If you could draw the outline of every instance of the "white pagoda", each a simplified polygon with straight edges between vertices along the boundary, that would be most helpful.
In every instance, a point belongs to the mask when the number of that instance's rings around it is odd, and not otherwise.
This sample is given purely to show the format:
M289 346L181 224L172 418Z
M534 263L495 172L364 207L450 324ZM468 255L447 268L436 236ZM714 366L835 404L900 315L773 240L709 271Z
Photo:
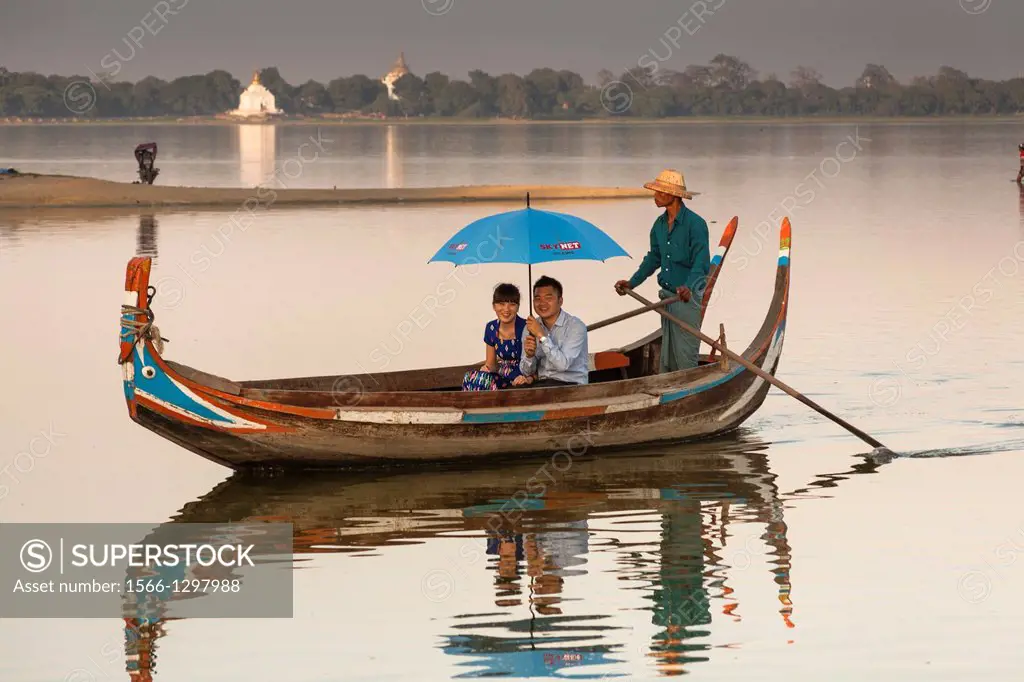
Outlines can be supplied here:
M284 113L277 109L275 96L264 86L259 82L259 71L254 71L252 81L241 95L239 107L228 114L232 116L246 118L263 118Z
M382 78L381 82L387 87L389 98L393 100L399 100L398 96L394 91L394 85L401 77L410 73L405 60L403 51L398 59L393 66L389 73Z

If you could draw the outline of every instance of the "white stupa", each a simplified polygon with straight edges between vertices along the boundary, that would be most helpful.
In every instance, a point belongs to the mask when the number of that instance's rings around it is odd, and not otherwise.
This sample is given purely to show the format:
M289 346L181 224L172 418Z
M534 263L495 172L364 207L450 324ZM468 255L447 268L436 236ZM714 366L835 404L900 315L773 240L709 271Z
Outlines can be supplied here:
M276 100L273 94L264 86L260 83L258 71L254 71L252 81L241 95L239 107L228 114L232 116L248 118L257 117L261 118L284 113L276 108Z
M389 98L393 100L400 99L394 91L394 85L401 77L410 73L404 58L404 52L401 52L399 58L395 63L390 71L380 81L387 87Z

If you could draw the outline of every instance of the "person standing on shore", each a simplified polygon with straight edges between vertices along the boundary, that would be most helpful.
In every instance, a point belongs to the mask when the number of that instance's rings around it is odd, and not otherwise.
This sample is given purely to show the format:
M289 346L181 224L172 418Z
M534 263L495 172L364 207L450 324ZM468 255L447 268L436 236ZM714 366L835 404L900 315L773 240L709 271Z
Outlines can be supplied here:
M1020 161L1020 169L1016 181L1018 185L1024 183L1024 142L1018 146L1019 151Z
M650 249L631 278L617 282L614 287L620 295L625 295L627 289L634 289L657 271L661 299L678 296L681 300L667 306L666 311L699 331L701 323L701 301L710 266L710 249L707 222L683 203L683 199L691 200L696 194L687 190L683 173L673 169L665 169L653 181L645 184L644 188L654 191L654 203L665 210L654 222L650 232ZM662 332L660 372L664 373L697 367L700 340L668 320L662 317Z

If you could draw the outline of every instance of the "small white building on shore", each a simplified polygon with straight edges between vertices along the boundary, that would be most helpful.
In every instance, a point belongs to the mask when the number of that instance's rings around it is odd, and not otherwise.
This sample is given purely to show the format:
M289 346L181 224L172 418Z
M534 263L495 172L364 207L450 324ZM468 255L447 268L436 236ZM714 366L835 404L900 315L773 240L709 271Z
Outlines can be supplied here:
M264 118L284 114L276 106L276 98L259 80L259 71L254 71L252 81L241 95L238 109L228 112L229 116L241 118Z
M380 81L387 87L389 99L398 100L399 98L394 89L394 84L402 77L410 73L404 57L404 50L391 69Z

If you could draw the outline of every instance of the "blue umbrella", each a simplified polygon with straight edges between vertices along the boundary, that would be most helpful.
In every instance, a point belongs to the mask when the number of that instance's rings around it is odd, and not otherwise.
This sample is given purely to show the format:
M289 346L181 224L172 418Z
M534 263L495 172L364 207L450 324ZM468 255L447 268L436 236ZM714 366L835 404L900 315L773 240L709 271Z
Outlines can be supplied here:
M610 258L630 255L609 236L592 223L572 215L530 208L527 193L527 208L489 216L472 222L449 239L428 262L440 261L451 262L457 265L488 263L520 263L528 265L528 276L532 284L532 264L565 260L591 260L604 261ZM530 313L532 317L532 296L530 296Z

